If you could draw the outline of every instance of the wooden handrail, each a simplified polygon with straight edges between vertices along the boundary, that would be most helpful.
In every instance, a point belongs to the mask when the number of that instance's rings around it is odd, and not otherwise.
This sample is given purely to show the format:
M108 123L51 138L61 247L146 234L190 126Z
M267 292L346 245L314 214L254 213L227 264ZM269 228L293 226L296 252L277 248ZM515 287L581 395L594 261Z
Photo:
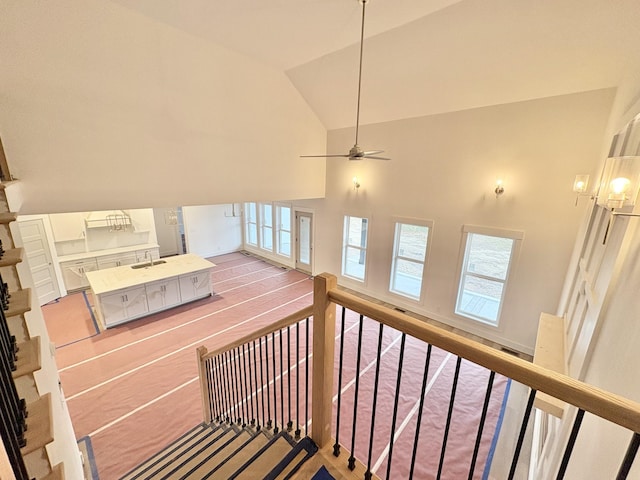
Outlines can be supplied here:
M298 322L306 318L313 316L313 305L311 305L293 313L274 323L261 328L231 343L210 352L205 352L200 356L201 360L213 358L223 353L258 339L262 337Z
M458 335L383 306L375 304L338 289L331 289L328 293L329 300L386 325L494 371L532 388L550 395L630 430L640 433L640 404L570 377L539 366Z

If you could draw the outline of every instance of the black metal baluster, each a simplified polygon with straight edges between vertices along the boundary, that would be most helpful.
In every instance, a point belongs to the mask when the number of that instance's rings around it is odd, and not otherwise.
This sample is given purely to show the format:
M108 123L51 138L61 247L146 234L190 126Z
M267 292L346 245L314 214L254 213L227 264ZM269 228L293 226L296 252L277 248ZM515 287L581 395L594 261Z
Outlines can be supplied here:
M437 480L441 479L441 474L444 463L446 448L451 421L458 381L460 368L462 359L458 355L457 359L454 376L450 401L444 434L440 458L437 476Z
M305 378L305 424L304 426L305 436L308 436L308 427L309 417L308 413L309 405L309 319L307 316L306 323L306 329L305 362L305 367L306 371Z
M21 449L25 444L24 433L27 427L26 422L27 413L25 400L20 398L15 385L11 372L9 359L12 354L4 350L0 350L0 365L1 385L0 390L6 406L7 418L17 439L18 443Z
M291 376L292 372L291 367L291 347L290 326L287 326L287 365L288 369L287 371L288 393L287 397L288 401L288 416L287 429L290 433L291 429L292 431L293 421L291 403Z
M266 379L266 388L267 410L267 417L268 417L266 425L267 429L271 429L273 425L271 414L271 405L270 390L269 383L270 385L269 376L269 357L268 340L268 336L264 336L265 344L265 357Z
M277 394L277 381L276 358L276 347L275 336L274 332L271 333L272 349L272 355L273 377L273 394L274 416L274 434L278 433L279 429L278 424L277 409L278 411Z
M562 480L564 477L577 437L584 415L584 410L578 409L568 441L567 445L565 449L557 477L556 476L557 480Z
M0 437L1 437L14 474L17 480L28 480L29 478L20 449L21 448L16 437L13 434L11 426L9 422L9 418L3 412L1 407L0 409Z
M340 446L339 441L341 409L341 398L342 380L343 368L344 346L344 340L345 320L346 308L342 306L341 319L340 348L339 353L338 389L336 420L335 443L333 447L333 455L337 457L340 455Z
M240 422L243 428L246 427L247 420L248 416L247 407L245 399L246 397L244 392L243 394L243 385L242 372L240 368L240 358L239 347L234 350L234 360L236 375L236 383L238 391L239 397L239 410L242 417Z
M471 462L469 473L468 480L473 480L473 476L477 459L484 426L485 422L495 377L495 372L491 370L489 378L482 411L477 435Z
M517 465L528 423L531 412L535 398L536 390L531 389L529 397L523 418L523 422L522 423L513 458L508 478L508 480L513 480L517 466Z
M217 422L224 422L224 408L221 397L220 392L219 383L220 385L220 372L219 372L216 360L217 357L208 360L210 363L212 370L214 374L214 393L216 404L218 411Z
M215 363L216 369L218 373L218 390L222 404L222 412L221 421L228 422L228 409L226 399L226 390L224 387L224 372L221 365L220 361L220 357L219 355L215 357Z
M279 333L280 343L280 397L281 415L281 419L282 429L284 430L285 426L284 409L284 383L283 360L283 333L281 328Z
M361 360L362 332L363 334L363 315L361 314L359 318L359 327L358 340L357 353L355 377L355 382L354 405L353 411L352 434L350 454L348 461L348 467L351 471L355 469L355 457L354 453L355 449L356 429L357 425L357 411L359 387L360 366Z
M252 385L251 357L250 359L251 349L248 344L243 344L242 348L243 356L243 366L245 373L245 387L247 390L249 397L248 399L251 415L250 423L253 427L255 424L254 396L253 395L254 389ZM247 369L249 373L247 378L247 374L246 376ZM246 350L247 353L245 353L245 346Z
M376 364L374 381L374 385L372 407L372 415L370 433L368 454L367 467L365 474L365 480L371 480L372 476L371 467L375 426L377 401L381 356L383 333L383 329L384 325L380 322L379 327L379 334L377 350Z
M258 385L258 367L256 347L255 340L253 342L254 370L254 377L256 388L256 415L259 417L257 423L257 428L259 431L264 423L265 418L264 401L264 391L262 385L262 360L260 357L260 376L261 382L259 388ZM258 389L259 389L262 396L261 409L262 416L260 421L258 406L259 400L258 395Z
M300 322L297 322L296 325L296 423L295 438L299 440L301 431L300 426L300 407L299 390L300 362L299 357L300 339L299 330Z
M267 381L266 386L265 384L263 375L264 363L268 366L268 362L263 360L262 337L258 342L259 347L260 367L260 374L262 398L263 420L263 426L269 429L271 428L270 413L269 403L268 380L268 367L266 373ZM265 388L266 390L266 396L267 402L266 415L265 412ZM265 350L267 347L265 343Z
M413 478L415 463L417 454L417 450L421 426L422 417L427 384L431 352L432 350L432 345L428 343L425 362L422 386L416 426L416 430L414 438L414 442L410 469L409 478Z
M616 477L616 480L626 480L633 463L637 454L638 450L640 446L640 434L635 432L628 447L624 458L619 471Z
M233 378L233 384L235 395L236 419L237 423L243 426L242 412L241 393L238 387L238 376L236 358L236 354L235 350L230 350L230 359Z
M398 406L401 382L406 337L406 333L403 333L401 337L401 345L400 347L395 395L393 413L391 428L386 474L386 479L389 480L393 455L394 440L397 418Z

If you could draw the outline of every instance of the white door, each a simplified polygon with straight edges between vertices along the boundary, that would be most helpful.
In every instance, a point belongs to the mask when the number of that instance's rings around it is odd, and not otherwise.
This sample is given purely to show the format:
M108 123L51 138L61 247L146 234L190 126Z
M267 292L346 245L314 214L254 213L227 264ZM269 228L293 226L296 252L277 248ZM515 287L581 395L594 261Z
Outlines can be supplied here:
M24 248L31 272L34 285L39 301L40 306L60 297L60 291L53 266L51 254L44 226L43 221L39 219L24 221L18 222Z
M313 270L312 268L313 250L312 244L313 234L313 213L301 212L297 211L295 215L296 219L296 236L295 240L296 248L296 269L311 274Z

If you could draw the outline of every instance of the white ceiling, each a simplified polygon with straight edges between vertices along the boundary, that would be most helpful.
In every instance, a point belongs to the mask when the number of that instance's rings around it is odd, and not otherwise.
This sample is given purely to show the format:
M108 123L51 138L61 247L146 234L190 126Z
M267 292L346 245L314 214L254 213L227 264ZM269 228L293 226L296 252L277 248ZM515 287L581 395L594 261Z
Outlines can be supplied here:
M366 13L361 123L365 124L609 87L618 85L628 69L640 66L640 1L630 0L369 0ZM161 22L250 56L286 73L328 129L354 126L357 86L358 47L361 7L357 0L111 0L116 3Z

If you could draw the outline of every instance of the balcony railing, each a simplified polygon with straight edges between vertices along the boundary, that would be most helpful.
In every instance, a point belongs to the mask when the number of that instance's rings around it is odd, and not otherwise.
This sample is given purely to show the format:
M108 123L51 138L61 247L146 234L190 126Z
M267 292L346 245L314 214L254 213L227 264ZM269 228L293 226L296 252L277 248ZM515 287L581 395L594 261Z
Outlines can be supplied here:
M626 451L622 450L616 479L627 478L640 444L640 404L489 347L338 289L335 276L324 274L314 278L314 305L213 352L198 348L205 421L229 422L261 429L286 429L298 436L308 434L320 448L331 447L336 458L346 450L344 469L363 471L364 478L419 478L417 470L436 478L481 478L493 454L500 421L494 418L501 403L496 393L499 384L504 397L512 381L527 387L518 433L510 440L509 467L503 478L514 478L518 469L536 393L543 392L574 406L575 420L555 476L561 480L567 471L585 413L589 413L627 429L630 441ZM435 376L446 369L452 373L444 405L429 409L424 395L431 389ZM482 385L473 421L460 419L456 405L470 395L464 384L472 377ZM466 453L446 454L460 442L460 436L468 440L462 448ZM412 454L400 462L393 459L400 452ZM458 425L466 423L467 431L461 436ZM488 454L486 446L487 439L494 442ZM427 459L427 451L436 452L433 460ZM340 306L340 318L336 318L336 306Z

